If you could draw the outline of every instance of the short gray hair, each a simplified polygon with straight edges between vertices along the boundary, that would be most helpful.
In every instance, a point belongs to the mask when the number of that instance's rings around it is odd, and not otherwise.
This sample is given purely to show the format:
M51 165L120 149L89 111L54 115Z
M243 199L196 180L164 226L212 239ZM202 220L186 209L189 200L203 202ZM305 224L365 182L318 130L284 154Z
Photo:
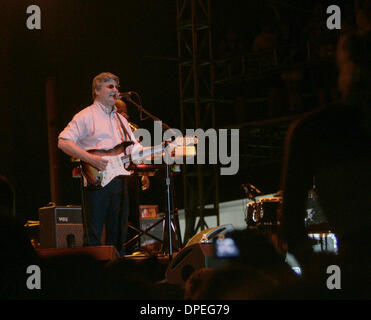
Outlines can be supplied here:
M119 86L119 77L111 73L107 72L103 72L94 77L94 78L92 82L92 96L94 101L96 97L96 95L95 90L99 90L101 88L102 84L111 80L114 80Z

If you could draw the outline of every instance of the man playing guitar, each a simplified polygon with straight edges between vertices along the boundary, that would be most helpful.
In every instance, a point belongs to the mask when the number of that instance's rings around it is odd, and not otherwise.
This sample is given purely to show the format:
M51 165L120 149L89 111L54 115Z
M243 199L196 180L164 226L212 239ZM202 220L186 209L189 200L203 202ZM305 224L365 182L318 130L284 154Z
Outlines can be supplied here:
M58 147L64 152L70 156L80 159L87 169L84 175L84 213L86 220L84 228L84 246L100 246L104 224L106 224L106 245L114 245L122 255L126 253L122 245L126 241L129 205L128 192L126 178L122 175L109 177L103 186L101 172L105 172L110 163L108 156L120 154L130 154L135 148L140 150L141 146L135 138L127 119L118 112L115 103L119 96L119 78L112 73L101 73L94 78L92 84L93 104L78 112L58 137ZM86 172L94 172L90 176Z

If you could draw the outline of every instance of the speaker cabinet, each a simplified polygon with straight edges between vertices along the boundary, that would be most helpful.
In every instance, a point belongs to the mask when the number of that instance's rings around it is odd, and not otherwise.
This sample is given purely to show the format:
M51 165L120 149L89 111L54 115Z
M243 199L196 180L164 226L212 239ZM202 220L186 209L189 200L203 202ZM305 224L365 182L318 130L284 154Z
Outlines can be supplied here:
M229 232L234 230L234 228L232 224L224 224L226 225L222 225L204 230L195 235L187 242L186 247L196 243L200 243L203 239L207 241L211 241L211 240L219 235L221 235Z
M83 244L83 228L81 207L77 206L51 206L49 207L45 207L39 208L40 232L40 248L62 248L81 247Z
M169 283L176 284L183 286L190 275L198 269L205 268L218 268L226 265L226 261L215 257L214 252L214 248L212 239L219 235L232 231L234 229L232 225L223 225L205 230L204 230L194 236L189 240L184 248L176 255L167 268L165 276Z
M185 282L188 278L195 270L209 267L207 257L211 257L213 252L213 247L211 243L195 243L181 250L174 258L169 265L166 271L165 276L169 283L184 286Z

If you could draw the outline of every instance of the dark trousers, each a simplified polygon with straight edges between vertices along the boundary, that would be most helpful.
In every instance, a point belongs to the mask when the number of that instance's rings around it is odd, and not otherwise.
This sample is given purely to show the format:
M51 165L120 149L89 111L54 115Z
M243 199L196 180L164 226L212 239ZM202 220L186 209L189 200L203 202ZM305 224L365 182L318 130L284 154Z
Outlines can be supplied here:
M106 225L106 245L112 245L117 248L121 255L125 253L125 248L122 248L123 243L125 243L127 236L127 230L129 210L129 200L127 183L127 179L124 177L118 177L111 181L109 184L102 188L97 190L88 188L84 188L84 214L85 218L84 239L84 246L98 246L102 245L101 240L104 225Z

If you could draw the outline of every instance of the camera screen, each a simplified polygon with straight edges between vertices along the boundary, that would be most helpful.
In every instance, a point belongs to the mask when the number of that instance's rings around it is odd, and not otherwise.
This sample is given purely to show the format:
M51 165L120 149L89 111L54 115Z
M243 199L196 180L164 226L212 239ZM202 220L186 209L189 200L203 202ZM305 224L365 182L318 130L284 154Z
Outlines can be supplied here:
M215 252L217 257L224 258L230 258L237 257L241 254L233 239L231 238L217 238L215 242Z

